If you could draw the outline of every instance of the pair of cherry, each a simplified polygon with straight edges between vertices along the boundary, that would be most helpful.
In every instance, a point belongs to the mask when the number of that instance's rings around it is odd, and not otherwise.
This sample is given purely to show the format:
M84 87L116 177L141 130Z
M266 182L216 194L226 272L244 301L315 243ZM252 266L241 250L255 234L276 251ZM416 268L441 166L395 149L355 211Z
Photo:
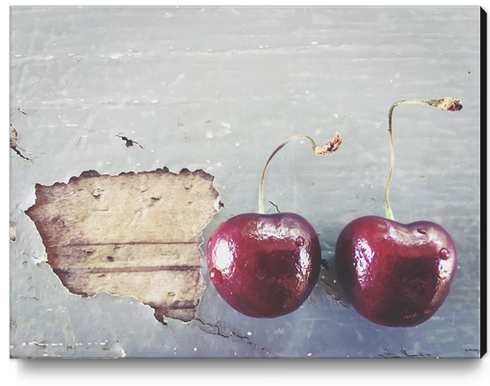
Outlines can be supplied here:
M455 246L449 234L437 223L421 221L406 225L394 221L389 202L388 194L394 167L394 149L392 129L392 114L395 107L402 104L419 104L437 107L445 111L459 111L462 107L460 101L449 98L426 100L407 100L396 102L389 110L389 129L391 149L391 166L385 192L386 217L366 216L353 220L341 231L336 244L336 262L337 278L345 295L355 309L364 317L374 323L387 326L400 327L415 326L429 319L444 302L449 292L456 271L457 259ZM334 139L323 147L318 147L310 137L303 135L294 136L282 143L270 156L262 172L259 193L259 213L248 213L235 216L220 224L209 239L207 247L207 262L210 278L221 297L233 308L245 315L260 318L272 318L291 313L301 306L310 294L318 279L321 265L321 249L317 233L305 218L293 213L264 214L263 201L263 182L265 173L271 160L280 149L291 141L301 138L309 140L315 153L320 155L334 153L343 141L337 132Z

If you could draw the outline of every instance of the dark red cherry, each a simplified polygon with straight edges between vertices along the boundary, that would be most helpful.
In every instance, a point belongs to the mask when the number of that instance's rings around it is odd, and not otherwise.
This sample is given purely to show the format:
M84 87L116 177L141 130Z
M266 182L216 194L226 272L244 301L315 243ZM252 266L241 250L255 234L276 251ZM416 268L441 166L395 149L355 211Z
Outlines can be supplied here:
M323 147L318 147L312 138L306 135L296 135L287 139L276 148L267 161L261 175L259 190L259 213L240 214L220 224L209 239L207 247L207 264L210 278L221 297L233 308L245 315L260 318L273 318L293 312L300 307L310 294L319 277L321 258L320 242L314 229L302 216L292 213L265 214L264 207L263 186L265 173L271 160L280 149L289 143L298 139L306 139L311 143L313 152L318 155L330 154L336 151L342 143L340 135L336 132L334 138Z
M449 293L457 269L457 257L455 245L449 234L440 226L434 222L420 221L405 225L385 218L374 216L365 216L350 222L339 235L336 246L336 266L339 283L353 307L364 317L374 323L387 326L400 327L415 326L431 318L443 303Z
M456 272L457 264L456 248L449 234L439 225L433 222L419 221L406 225L395 222L389 200L389 190L394 170L394 147L392 117L394 108L400 105L414 104L437 107L444 111L460 111L463 107L460 101L449 97L440 99L411 99L398 101L390 107L388 116L391 156L391 164L385 191L385 200L386 218L374 216L361 217L349 223L339 235L336 246L336 268L339 282L346 296L357 311L371 322L386 326L401 327L415 326L431 318L441 306L448 295Z
M310 224L302 217L293 213L259 214L245 213L231 218L218 226L209 240L207 247L207 262L210 278L221 297L233 308L245 315L260 318L272 318L287 314L299 308L310 294L319 276L321 259L321 248L316 232Z

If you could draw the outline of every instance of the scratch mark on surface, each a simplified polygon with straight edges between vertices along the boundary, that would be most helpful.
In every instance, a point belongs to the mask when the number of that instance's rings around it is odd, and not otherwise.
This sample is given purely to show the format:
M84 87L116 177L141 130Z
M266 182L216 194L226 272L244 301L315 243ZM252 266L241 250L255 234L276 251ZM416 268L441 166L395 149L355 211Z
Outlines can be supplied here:
M33 341L28 343L30 344L28 345L34 345L39 347L44 348L48 347L48 344L43 341L41 342Z
M263 347L262 347L251 341L249 337L240 335L230 330L223 326L216 324L207 323L200 319L196 317L195 321L199 322L200 324L199 328L206 333L213 335L217 335L226 338L234 337L244 341L246 343L257 349L263 351L267 350ZM227 331L223 331L224 328Z
M324 285L324 289L326 293L330 295L333 299L339 302L339 304L345 308L349 308L349 302L345 297L341 288L337 281L328 269L328 261L322 260L321 264L323 269L321 270L321 274L318 280L319 283Z
M412 354L408 354L405 348L401 347L400 351L397 353L392 353L385 349L383 354L379 354L378 357L389 358L424 358L433 357L431 356L433 355L424 353Z

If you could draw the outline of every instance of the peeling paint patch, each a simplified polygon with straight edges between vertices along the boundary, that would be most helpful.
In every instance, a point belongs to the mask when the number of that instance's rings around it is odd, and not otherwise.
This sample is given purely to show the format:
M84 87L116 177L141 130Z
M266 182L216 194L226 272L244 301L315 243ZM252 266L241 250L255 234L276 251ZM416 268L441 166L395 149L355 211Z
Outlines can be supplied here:
M126 143L126 147L131 147L135 144L139 146L143 149L142 145L135 141L130 139L129 138L125 136L120 133L116 136L120 138Z
M23 154L23 150L18 144L18 134L16 130L13 126L14 125L10 124L10 148L15 151L17 155L26 160L30 161L30 158L29 158Z
M93 296L102 291L115 295L135 297L155 310L155 318L165 325L164 316L188 322L194 319L205 287L205 282L201 274L203 255L199 245L203 242L202 231L217 210L218 193L213 186L214 177L201 170L192 172L184 168L178 175L165 168L150 172L134 173L122 173L116 176L102 175L93 170L84 172L78 177L72 177L68 183L56 183L51 186L36 185L36 203L25 212L36 225L46 249L48 263L64 285L71 293L86 297Z
M16 227L14 223L12 222L10 222L10 229L9 231L10 241L14 242L15 240L16 242Z

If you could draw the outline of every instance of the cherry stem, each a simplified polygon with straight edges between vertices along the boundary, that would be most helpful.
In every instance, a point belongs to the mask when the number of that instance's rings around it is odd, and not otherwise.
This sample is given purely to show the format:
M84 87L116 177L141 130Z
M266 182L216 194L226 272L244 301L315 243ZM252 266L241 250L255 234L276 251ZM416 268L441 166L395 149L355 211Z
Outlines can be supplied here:
M286 145L291 142L298 139L307 139L311 143L313 151L318 155L323 155L332 153L336 151L343 141L340 136L336 131L334 138L323 147L318 147L312 138L306 135L296 135L291 137L287 139L276 148L267 161L263 170L260 181L259 194L259 213L264 215L265 211L264 208L263 187L264 179L266 171L272 159L277 153L281 149Z
M393 175L395 158L392 124L392 116L394 108L397 106L405 104L416 104L437 107L444 111L448 111L452 112L461 110L463 106L460 101L447 97L448 98L434 99L410 100L402 100L395 103L390 107L388 118L389 126L391 157L391 161L390 170L385 190L385 201L386 217L391 220L394 220L393 214L390 206L389 197L389 189Z

